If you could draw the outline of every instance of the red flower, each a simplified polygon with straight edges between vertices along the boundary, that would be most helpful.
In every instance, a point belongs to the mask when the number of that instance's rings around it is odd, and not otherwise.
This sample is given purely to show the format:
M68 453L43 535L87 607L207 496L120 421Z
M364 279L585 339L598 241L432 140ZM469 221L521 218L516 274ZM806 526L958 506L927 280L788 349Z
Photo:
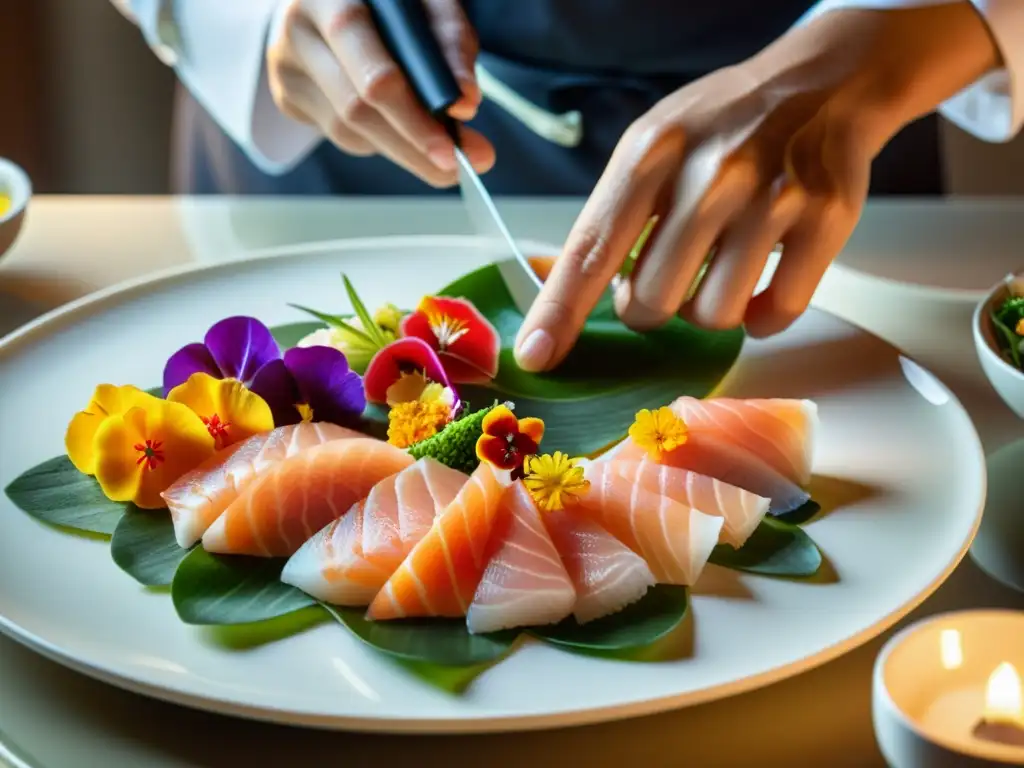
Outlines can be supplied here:
M486 461L498 468L512 471L514 479L522 477L524 460L529 456L536 454L543 436L545 426L543 421L537 418L517 419L509 407L505 405L498 405L485 415L482 424L482 434L476 443L476 455L482 461Z
M497 375L500 338L496 330L480 312L469 302L462 299L426 296L422 299L416 311L405 317L401 325L402 334L407 337L416 337L428 343L438 354L452 383L486 384Z
M393 405L394 398L388 398L388 390L405 377L411 377L418 382L418 386L407 391L401 400L416 400L428 384L437 384L446 389L450 389L450 383L443 366L434 350L423 340L413 337L408 337L392 342L378 351L372 359L364 375L363 380L366 397L369 402Z

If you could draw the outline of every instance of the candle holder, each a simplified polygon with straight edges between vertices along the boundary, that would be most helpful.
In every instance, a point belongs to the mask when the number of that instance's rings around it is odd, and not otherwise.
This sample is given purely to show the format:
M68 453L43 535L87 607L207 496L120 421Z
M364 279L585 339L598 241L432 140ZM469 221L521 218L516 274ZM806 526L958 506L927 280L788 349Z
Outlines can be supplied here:
M1024 708L1021 675L1024 671L1024 611L960 611L940 615L904 628L885 644L874 666L872 705L875 733L883 755L893 768L1002 768L1009 765L1024 766Z

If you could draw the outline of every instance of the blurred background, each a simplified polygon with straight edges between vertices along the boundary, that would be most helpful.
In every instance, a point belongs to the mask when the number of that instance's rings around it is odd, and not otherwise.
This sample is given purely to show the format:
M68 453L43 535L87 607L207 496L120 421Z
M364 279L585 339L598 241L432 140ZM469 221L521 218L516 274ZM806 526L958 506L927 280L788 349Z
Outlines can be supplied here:
M105 194L167 194L169 190L169 154L171 117L175 82L173 72L161 64L144 43L136 27L126 21L108 0L0 0L0 154L16 161L30 173L38 193ZM942 126L944 175L950 195L1024 195L1024 137L1009 145L986 145L948 124Z

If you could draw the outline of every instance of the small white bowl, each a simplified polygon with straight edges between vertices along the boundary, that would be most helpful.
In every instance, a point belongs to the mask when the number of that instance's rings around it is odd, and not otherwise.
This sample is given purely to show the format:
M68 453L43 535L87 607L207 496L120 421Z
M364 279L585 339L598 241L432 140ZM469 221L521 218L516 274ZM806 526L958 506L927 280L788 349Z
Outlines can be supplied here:
M9 197L11 202L10 208L0 215L0 258L8 251L16 240L22 228L29 201L32 195L32 187L28 175L16 164L0 157L0 194Z
M1024 275L1007 277L994 287L978 305L973 316L973 334L981 367L994 388L1004 401L1019 417L1024 418L1024 373L1002 358L991 318L992 309L1004 301L1011 295L1010 286L1011 281L1016 280L1024 291Z

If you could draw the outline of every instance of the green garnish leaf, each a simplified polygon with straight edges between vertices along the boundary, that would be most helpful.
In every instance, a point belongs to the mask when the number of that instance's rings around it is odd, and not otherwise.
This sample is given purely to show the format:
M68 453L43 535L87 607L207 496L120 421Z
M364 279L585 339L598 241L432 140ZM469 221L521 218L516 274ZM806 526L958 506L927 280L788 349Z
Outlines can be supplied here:
M1013 365L1019 369L1023 370L1020 349L1022 338L1016 334L1014 330L1005 323L1003 319L1004 315L993 311L991 318L993 325L998 332L997 336L1001 339L1000 346L1005 354L1008 354Z
M799 578L810 577L817 573L822 564L822 554L808 534L800 527L766 517L740 549L721 544L715 547L708 562L727 568L769 576Z
M345 319L339 316L322 313L316 310L295 304L288 304L293 308L311 315L329 326L338 330L352 339L366 344L376 348L376 342L366 333L347 323Z
M171 585L177 566L188 556L189 550L181 548L177 543L171 518L167 509L145 510L129 505L115 529L111 542L111 556L117 565L142 585L154 587Z
M347 276L343 274L342 277L348 297L353 308L367 332L376 344L378 348L382 348L388 344L388 341L384 334L382 329L376 323L361 300Z

